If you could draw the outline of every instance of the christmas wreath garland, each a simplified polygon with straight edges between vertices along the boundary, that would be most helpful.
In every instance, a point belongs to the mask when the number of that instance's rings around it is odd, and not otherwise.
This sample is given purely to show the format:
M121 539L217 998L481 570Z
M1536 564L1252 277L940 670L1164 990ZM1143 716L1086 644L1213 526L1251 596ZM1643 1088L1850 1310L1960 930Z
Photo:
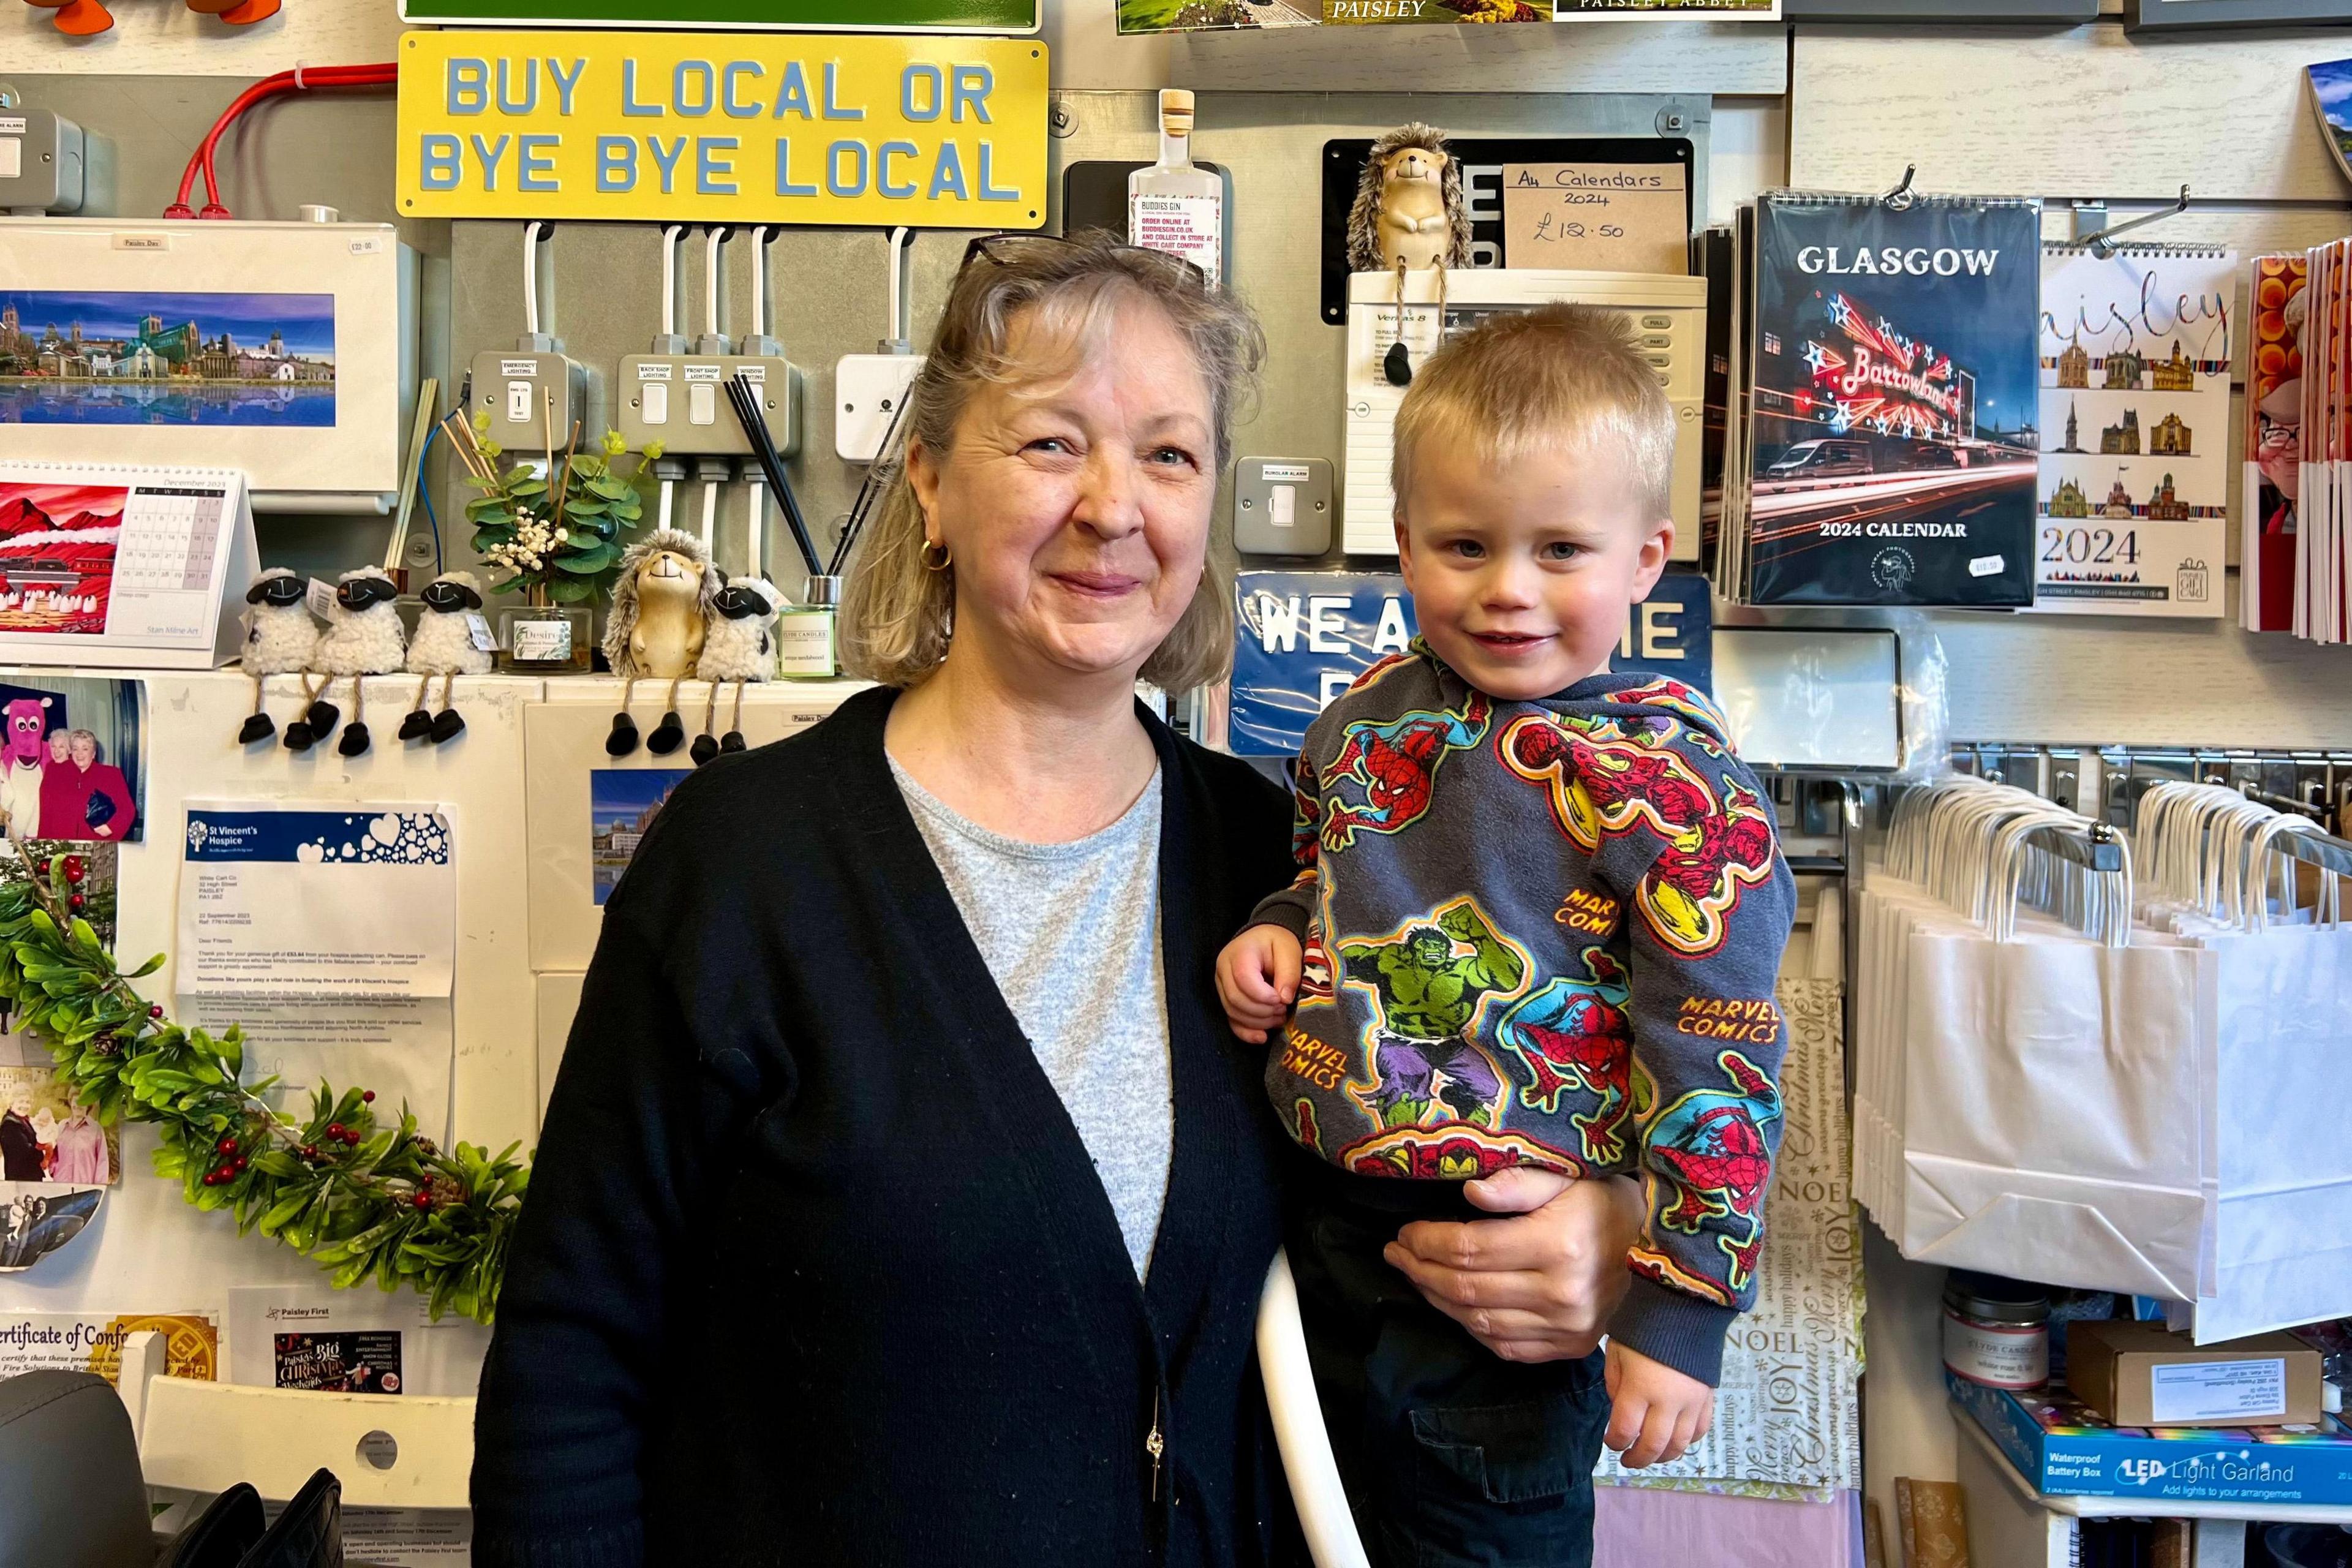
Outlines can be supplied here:
M466 1142L442 1152L404 1106L396 1121L377 1122L373 1090L317 1089L307 1121L289 1121L263 1098L277 1080L242 1084L243 1037L234 1025L218 1037L174 1024L129 984L161 968L162 953L130 973L120 971L86 917L88 865L67 843L26 841L19 863L0 868L0 989L23 1029L47 1047L70 1093L102 1123L143 1122L158 1127L157 1174L183 1181L186 1199L201 1210L233 1209L240 1235L256 1228L331 1269L335 1288L352 1288L373 1278L388 1292L407 1285L426 1295L435 1318L451 1310L488 1324L529 1173L513 1145L496 1156Z

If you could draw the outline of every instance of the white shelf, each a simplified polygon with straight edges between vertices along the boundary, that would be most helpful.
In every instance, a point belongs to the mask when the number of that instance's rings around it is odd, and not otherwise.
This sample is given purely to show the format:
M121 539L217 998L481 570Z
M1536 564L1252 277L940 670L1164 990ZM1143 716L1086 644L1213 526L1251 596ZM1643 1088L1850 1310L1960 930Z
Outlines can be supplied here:
M2030 1485L1990 1436L1966 1411L1956 1404L1950 1406L1952 1420L1961 1433L1964 1446L1974 1446L2021 1497L2054 1514L2080 1519L2158 1517L2224 1520L2254 1522L2298 1522L2352 1526L2352 1505L2252 1504L2146 1497L2120 1498L2045 1495Z

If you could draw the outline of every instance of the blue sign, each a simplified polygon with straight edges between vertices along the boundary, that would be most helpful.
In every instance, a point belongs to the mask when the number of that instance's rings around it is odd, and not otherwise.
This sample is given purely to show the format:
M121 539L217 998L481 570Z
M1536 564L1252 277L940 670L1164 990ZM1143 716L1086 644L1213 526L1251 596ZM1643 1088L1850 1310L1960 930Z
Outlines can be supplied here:
M1376 660L1405 649L1418 630L1410 596L1397 574L1342 572L1258 572L1241 574L1237 584L1239 623L1233 677L1229 744L1237 755L1291 756L1299 752L1311 721ZM1612 668L1664 674L1711 695L1711 608L1706 580L1692 573L1669 573L1632 613Z
M352 864L446 865L451 852L446 821L434 812L392 808L375 811L323 809L255 810L190 808L187 814L185 860L205 862L237 861L289 862L314 865Z

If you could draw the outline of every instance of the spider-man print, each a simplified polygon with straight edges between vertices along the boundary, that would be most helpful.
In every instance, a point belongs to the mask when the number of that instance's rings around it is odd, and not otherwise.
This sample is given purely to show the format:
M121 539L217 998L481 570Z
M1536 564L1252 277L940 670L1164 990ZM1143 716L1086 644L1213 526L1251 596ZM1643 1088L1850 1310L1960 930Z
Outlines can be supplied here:
M1657 1215L1657 1223L1666 1229L1694 1236L1712 1227L1729 1263L1726 1282L1732 1292L1742 1291L1752 1276L1762 1237L1761 1211L1771 1171L1772 1152L1766 1131L1781 1119L1781 1100L1771 1079L1738 1051L1726 1049L1715 1058L1731 1085L1731 1089L1704 1089L1688 1091L1665 1109L1647 1131L1645 1161L1651 1171L1668 1181L1675 1199Z
M1491 704L1486 695L1473 692L1463 710L1412 710L1391 721L1360 721L1348 726L1336 756L1323 771L1322 784L1328 795L1319 845L1327 852L1350 846L1359 829L1383 834L1400 833L1426 814L1433 799L1438 768L1451 752L1480 745L1487 731ZM1362 795L1360 804L1343 798L1351 788Z
M1702 956L1720 947L1742 889L1771 876L1777 847L1771 816L1755 794L1727 776L1721 800L1697 768L1654 738L1630 739L1612 722L1547 712L1522 716L1505 729L1496 744L1503 762L1518 776L1547 786L1555 820L1572 841L1591 851L1604 837L1643 825L1666 843L1636 889L1635 903L1659 942L1685 956Z
M1521 1104L1549 1116L1559 1113L1561 1093L1573 1090L1597 1099L1594 1109L1571 1114L1586 1165L1596 1170L1612 1168L1624 1155L1622 1127L1630 1109L1631 1025L1625 1010L1631 993L1623 971L1604 948L1591 945L1581 953L1589 979L1558 977L1511 1008L1496 1028L1497 1040L1527 1064L1533 1080L1519 1089Z

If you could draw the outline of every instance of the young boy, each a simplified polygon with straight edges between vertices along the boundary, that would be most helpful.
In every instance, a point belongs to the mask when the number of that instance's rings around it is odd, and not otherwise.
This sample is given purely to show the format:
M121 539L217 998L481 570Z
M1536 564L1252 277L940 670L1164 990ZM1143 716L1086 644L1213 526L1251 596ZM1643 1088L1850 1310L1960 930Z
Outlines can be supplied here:
M1584 1566L1591 1561L1591 1473L1604 1435L1636 1465L1677 1456L1708 1427L1726 1330L1750 1303L1772 1153L1779 1142L1782 1023L1771 997L1794 903L1768 795L1729 751L1724 722L1708 700L1671 679L1609 674L1609 656L1668 557L1674 417L1664 395L1616 312L1566 304L1495 317L1432 354L1405 395L1395 426L1393 477L1400 563L1422 630L1412 651L1378 663L1310 727L1297 775L1299 874L1220 955L1219 991L1235 1030L1253 1041L1278 1033L1266 1085L1284 1126L1307 1153L1288 1246L1328 1426L1374 1563ZM1462 1184L1517 1163L1585 1177L1638 1176L1647 1209L1604 1358L1533 1365L1502 1362L1433 1307L1381 1255L1407 1220L1472 1217Z

